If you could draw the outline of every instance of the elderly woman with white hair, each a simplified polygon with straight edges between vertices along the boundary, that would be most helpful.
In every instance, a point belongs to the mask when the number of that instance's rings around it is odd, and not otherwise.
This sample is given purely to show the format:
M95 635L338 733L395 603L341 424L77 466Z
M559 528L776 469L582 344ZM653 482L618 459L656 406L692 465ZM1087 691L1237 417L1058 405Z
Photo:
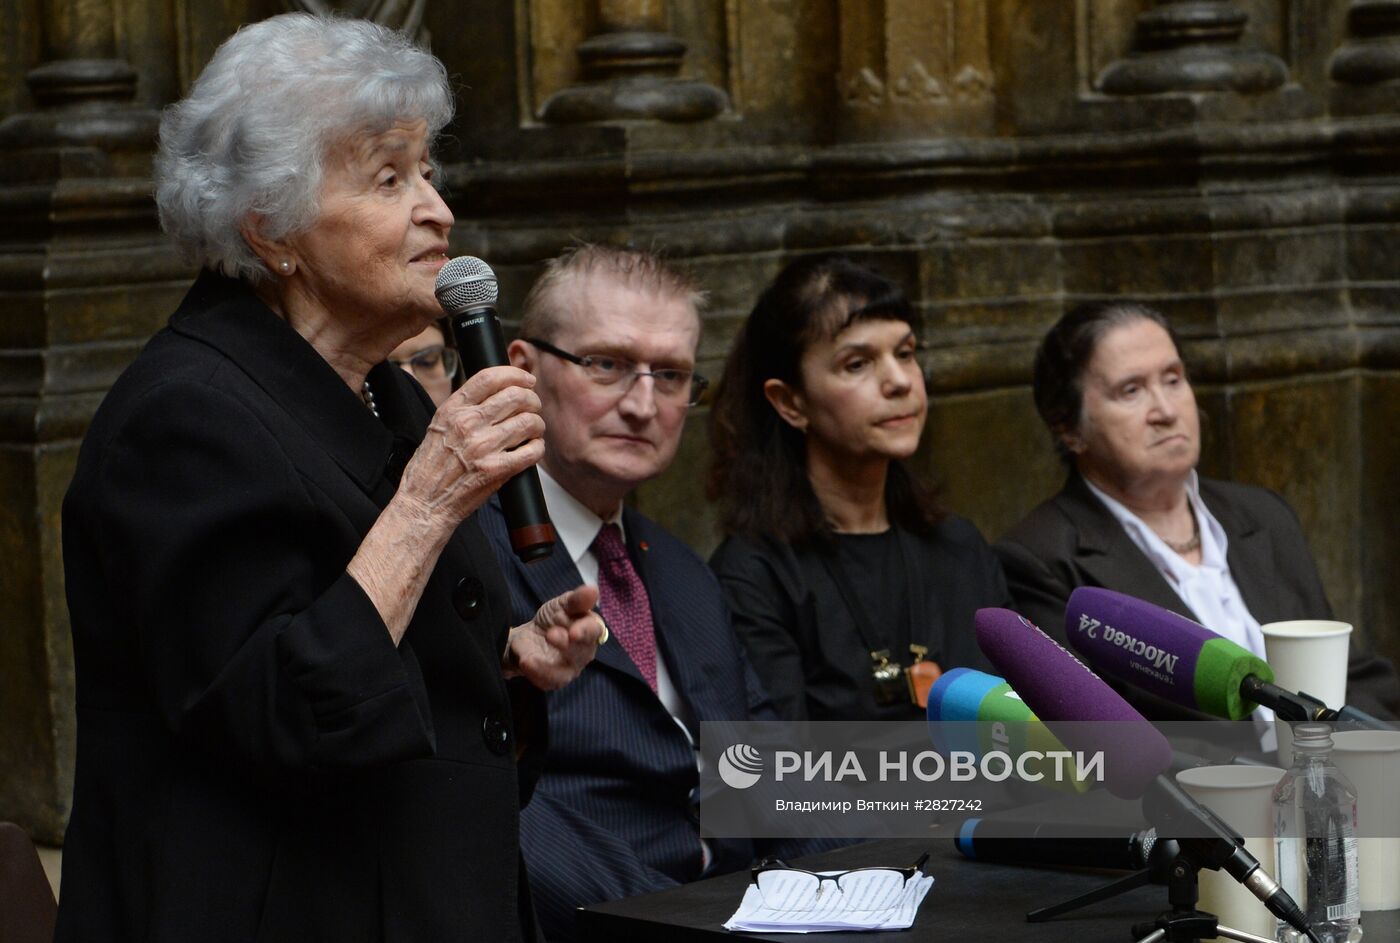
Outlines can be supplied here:
M432 292L454 218L433 185L432 141L451 116L451 94L442 64L398 34L367 22L287 14L244 28L218 50L186 100L168 110L161 127L156 196L164 227L204 268L173 317L117 382L92 421L64 507L64 556L76 667L78 753L57 940L351 940L531 939L536 933L517 846L518 809L538 751L524 734L543 706L539 693L575 678L603 635L591 586L548 601L530 624L509 628L501 573L472 515L503 482L540 459L543 425L530 374L507 366L480 371L435 410L421 388L385 357L443 313Z

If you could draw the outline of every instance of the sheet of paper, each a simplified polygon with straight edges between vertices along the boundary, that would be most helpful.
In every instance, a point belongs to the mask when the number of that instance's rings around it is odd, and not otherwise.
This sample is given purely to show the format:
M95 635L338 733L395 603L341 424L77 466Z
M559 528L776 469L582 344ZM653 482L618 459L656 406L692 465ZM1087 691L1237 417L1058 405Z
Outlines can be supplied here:
M918 907L935 881L931 876L919 875L907 882L900 897L888 907L878 910L863 911L850 909L849 903L841 893L824 894L818 906L803 910L785 909L790 902L782 899L767 904L756 886L750 884L737 910L724 926L732 931L771 932L791 932L798 933L849 930L906 929L912 925ZM822 872L826 874L836 874L841 872Z

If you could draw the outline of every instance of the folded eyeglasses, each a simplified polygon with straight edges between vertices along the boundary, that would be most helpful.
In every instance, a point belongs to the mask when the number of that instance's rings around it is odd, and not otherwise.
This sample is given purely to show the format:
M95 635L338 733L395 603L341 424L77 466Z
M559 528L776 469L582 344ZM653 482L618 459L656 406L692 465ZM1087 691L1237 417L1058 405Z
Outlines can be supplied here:
M829 905L852 911L870 911L886 909L897 904L909 880L919 874L930 856L926 851L914 865L906 868L869 867L824 874L790 867L780 859L772 857L764 858L752 870L751 882L756 885L766 907L786 911L812 910ZM834 896L840 894L839 902Z

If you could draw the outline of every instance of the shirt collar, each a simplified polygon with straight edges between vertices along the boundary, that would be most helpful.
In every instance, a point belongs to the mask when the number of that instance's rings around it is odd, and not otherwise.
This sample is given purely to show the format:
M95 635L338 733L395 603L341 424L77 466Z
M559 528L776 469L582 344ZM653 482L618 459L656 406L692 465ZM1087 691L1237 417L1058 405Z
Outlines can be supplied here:
M626 534L622 524L621 505L608 520L602 519L571 494L545 470L542 464L537 467L547 508L558 538L563 543L576 567L584 554L590 551L592 543L605 523L614 523L618 525L625 541Z
M1158 570L1166 574L1179 584L1188 577L1193 568L1174 551L1130 509L1100 489L1086 477L1083 481L1093 495L1099 499ZM1194 469L1189 472L1186 484L1187 496L1197 520L1201 535L1202 567L1222 571L1228 570L1226 556L1228 544L1223 528L1201 499L1199 491L1199 476Z

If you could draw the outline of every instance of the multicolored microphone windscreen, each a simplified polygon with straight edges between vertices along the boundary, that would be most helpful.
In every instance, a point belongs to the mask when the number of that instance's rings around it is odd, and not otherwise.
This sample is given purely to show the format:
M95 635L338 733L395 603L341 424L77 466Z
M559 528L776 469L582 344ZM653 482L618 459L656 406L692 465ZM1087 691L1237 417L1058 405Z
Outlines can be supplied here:
M946 755L961 750L981 757L996 749L1018 757L1028 752L1048 756L1066 752L1066 748L1025 703L1004 678L961 666L945 672L930 689L927 706L927 716L930 739L938 750ZM1049 764L1028 761L1026 768L1033 774L1042 774L1038 781L1072 793L1084 792L1090 788L1089 779L1078 775L1064 777L1048 775Z

